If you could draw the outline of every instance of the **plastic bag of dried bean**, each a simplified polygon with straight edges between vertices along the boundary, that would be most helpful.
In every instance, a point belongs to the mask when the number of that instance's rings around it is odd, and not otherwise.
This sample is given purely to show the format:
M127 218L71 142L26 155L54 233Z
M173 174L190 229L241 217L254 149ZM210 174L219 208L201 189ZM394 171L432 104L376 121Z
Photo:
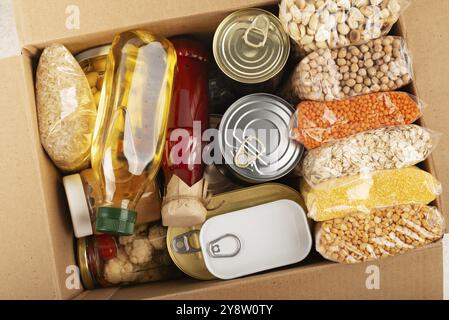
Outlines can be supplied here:
M341 218L356 212L360 212L369 213L372 209L399 205L402 204L428 204L435 200L437 196L441 194L442 190L441 184L429 173L414 166L401 169L383 170L365 174L338 178L338 182L331 180L325 182L319 185L319 188L311 188L304 179L301 180L300 189L308 209L308 216L316 221L325 221L330 219Z
M392 27L397 21L402 12L410 5L410 0L282 0L280 4L279 17L284 29L297 44L303 52L309 53L320 48L337 48L350 45L357 45L382 36L388 34Z
M445 227L445 221L443 216L437 208L419 204L413 204L375 209L368 214L358 213L339 219L333 219L317 224L315 236L316 242L316 250L325 258L331 261L350 264L374 260L402 254L414 249L425 246L438 240L444 235Z
M422 110L425 106L417 98L407 93L401 92L386 92L384 93L377 93L354 97L340 101L329 101L325 102L305 101L299 104L290 124L291 128L291 137L301 143L309 150L319 147L326 143L345 138L357 133L369 130L388 126L410 124L416 121L422 114Z
M441 135L438 133L416 125L400 125L380 128L356 134L344 139L339 140L309 151L302 162L301 173L309 185L318 188L321 183L332 179L338 184L340 177L364 174L379 170L398 169L414 165L425 160L430 155L437 145Z
M338 49L320 49L308 55L298 64L289 80L284 87L282 95L293 103L303 100L326 101L340 100L359 95L379 92L394 91L410 83L413 78L411 57L404 38L387 36L360 45L345 47Z

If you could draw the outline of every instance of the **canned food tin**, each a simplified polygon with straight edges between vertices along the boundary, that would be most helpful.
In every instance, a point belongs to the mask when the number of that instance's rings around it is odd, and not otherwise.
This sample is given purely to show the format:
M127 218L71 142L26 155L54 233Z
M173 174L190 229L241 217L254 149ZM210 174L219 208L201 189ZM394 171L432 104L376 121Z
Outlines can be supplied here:
M305 210L304 202L300 194L292 188L281 184L271 183L255 186L225 193L213 196L209 205L213 210L208 211L207 219L223 214L283 199L291 200L299 204ZM201 280L211 280L216 278L207 270L201 250L199 236L201 225L193 227L187 228L181 228L169 227L167 233L167 245L170 256L174 262L183 272L192 277Z
M107 56L109 52L111 45L106 45L94 48L84 51L80 53L75 57L78 62L85 73L91 87L92 93L96 101L97 107L100 99L106 65Z
M223 20L215 32L213 43L213 50L215 59L218 65L224 74L238 83L249 85L255 90L271 91L275 89L279 83L282 71L288 59L290 50L290 41L288 36L283 30L282 26L278 18L269 12L261 9L250 8L238 11L233 13ZM240 90L241 86L236 88Z
M231 172L239 178L250 183L262 183L278 179L288 174L299 164L304 148L298 143L289 138L289 121L294 112L293 107L285 101L276 96L268 94L253 94L244 97L235 102L228 110L223 117L219 129L219 146L225 162Z

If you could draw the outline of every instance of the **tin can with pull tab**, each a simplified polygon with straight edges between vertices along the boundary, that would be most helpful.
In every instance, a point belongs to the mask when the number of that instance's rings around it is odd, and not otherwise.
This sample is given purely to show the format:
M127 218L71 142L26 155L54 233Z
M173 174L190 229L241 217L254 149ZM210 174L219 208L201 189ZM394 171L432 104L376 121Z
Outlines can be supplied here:
M213 43L213 51L216 62L223 73L233 82L236 91L243 93L264 92L273 92L278 86L285 66L289 57L290 45L289 37L284 31L278 18L269 12L261 9L249 8L232 13L221 22L215 33Z
M303 151L303 146L289 138L289 122L294 109L291 105L279 97L268 94L253 94L244 97L235 102L227 111L223 117L219 129L219 146L226 166L236 177L248 183L263 183L281 178L291 172L299 164Z
M306 208L300 194L295 190L285 185L274 183L268 183L220 194L213 196L210 203L213 209L208 211L206 219L210 219L216 216L223 215L227 213L279 200L289 200L294 202L302 208ZM170 256L179 269L191 277L201 280L211 280L216 278L207 268L205 264L199 236L202 225L187 228L169 227L167 231L167 245ZM221 239L226 243L230 242L229 247L238 246L238 241L231 237ZM302 225L301 233L310 234L310 230L308 225ZM214 251L213 243L210 250ZM252 230L251 226L248 230Z
M284 199L236 211L211 218L204 223L199 234L201 248L205 263L209 272L219 279L232 279L279 267L297 263L305 259L311 250L312 240L305 213L299 204L291 200Z

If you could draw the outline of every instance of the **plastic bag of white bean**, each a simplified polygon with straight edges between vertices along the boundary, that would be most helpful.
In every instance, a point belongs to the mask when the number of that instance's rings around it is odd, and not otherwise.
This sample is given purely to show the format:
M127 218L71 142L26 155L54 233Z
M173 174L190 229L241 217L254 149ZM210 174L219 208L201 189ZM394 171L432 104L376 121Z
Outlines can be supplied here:
M437 208L419 204L373 209L369 214L363 213L358 213L339 219L330 220L317 224L315 236L316 242L316 249L324 258L336 262L350 264L374 260L406 253L411 250L430 244L438 240L443 236L445 228L445 221L443 216Z
M288 82L283 89L284 97L294 103L300 100L331 101L340 100L359 95L396 90L410 83L413 79L412 60L405 40L400 37L386 36L361 45L344 47L337 49L319 49L305 57L296 67Z
M309 53L320 48L339 48L344 46L360 44L380 37L388 33L401 14L410 4L410 0L282 0L280 5L279 18L285 30L298 45L304 53Z
M308 184L316 188L322 183L332 179L337 184L340 180L336 178L361 174L367 174L378 170L399 169L414 165L427 159L438 144L441 134L416 125L402 125L381 128L359 133L344 139L333 142L321 147L309 151L303 160L301 172Z

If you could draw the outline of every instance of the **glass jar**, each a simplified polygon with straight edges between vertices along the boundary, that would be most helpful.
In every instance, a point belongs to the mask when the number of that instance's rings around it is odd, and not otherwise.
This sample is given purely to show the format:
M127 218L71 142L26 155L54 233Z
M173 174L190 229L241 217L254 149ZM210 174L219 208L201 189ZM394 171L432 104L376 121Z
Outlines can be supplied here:
M71 175L63 178L63 182L69 206L75 236L78 238L89 236L95 233L96 207L101 201L101 194L99 186L92 169L87 169L78 174ZM153 182L148 185L140 200L137 205L136 210L140 213L137 218L136 225L158 221L161 217L161 200L159 187L157 183Z
M166 239L166 228L162 227L158 222L153 224L147 224L136 227L135 233L131 236L122 236L118 237L107 234L97 235L81 238L77 240L77 257L80 270L81 279L85 289L90 289L123 285L137 284L174 278L181 274L170 258L167 248Z
M99 104L104 78L106 67L107 56L112 45L105 45L98 47L94 48L84 51L77 55L75 57L78 62L85 73L92 91L93 96L95 100L97 108Z

